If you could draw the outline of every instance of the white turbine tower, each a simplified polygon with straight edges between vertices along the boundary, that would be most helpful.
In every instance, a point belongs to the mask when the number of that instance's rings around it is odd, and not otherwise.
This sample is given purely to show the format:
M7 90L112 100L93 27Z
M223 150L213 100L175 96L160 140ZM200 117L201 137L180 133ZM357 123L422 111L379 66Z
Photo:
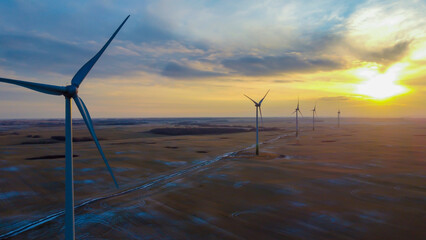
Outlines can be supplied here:
M299 131L298 118L298 114L299 112L302 116L303 118L303 115L300 110L299 107L299 97L298 100L297 107L293 113L293 114L296 113L296 137L300 136L299 135Z
M316 109L316 103L313 109L312 108L313 116L313 131L315 131L315 116L317 116Z
M116 186L118 189L118 185L112 171L104 154L95 133L90 115L82 99L78 95L78 88L89 72L122 27L130 16L129 14L98 53L79 69L79 70L72 79L71 85L65 86L59 86L23 81L4 78L0 78L0 82L8 83L28 88L32 90L52 95L63 95L65 98L65 129L66 141L65 139L66 151L65 158L66 164L65 173L66 181L65 224L65 239L70 240L75 239L74 212L74 203L73 158L72 135L71 99L75 99L74 100L93 139Z
M245 96L250 99L250 100L254 102L256 109L256 155L259 155L259 136L258 119L258 112L260 112L262 124L263 126L263 118L261 110L261 105L263 101L269 92L271 90L268 90L264 97L258 103L246 95L244 93L244 97Z

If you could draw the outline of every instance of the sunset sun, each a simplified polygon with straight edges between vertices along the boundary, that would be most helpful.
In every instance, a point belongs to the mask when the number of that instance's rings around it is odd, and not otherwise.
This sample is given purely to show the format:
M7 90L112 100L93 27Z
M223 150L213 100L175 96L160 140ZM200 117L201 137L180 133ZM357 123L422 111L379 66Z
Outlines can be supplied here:
M378 100L382 100L405 93L409 90L405 87L396 83L399 79L401 72L405 66L404 64L396 64L391 67L384 73L379 72L376 67L359 69L356 74L363 79L365 79L365 81L359 84L356 88L356 93L367 96L371 97Z

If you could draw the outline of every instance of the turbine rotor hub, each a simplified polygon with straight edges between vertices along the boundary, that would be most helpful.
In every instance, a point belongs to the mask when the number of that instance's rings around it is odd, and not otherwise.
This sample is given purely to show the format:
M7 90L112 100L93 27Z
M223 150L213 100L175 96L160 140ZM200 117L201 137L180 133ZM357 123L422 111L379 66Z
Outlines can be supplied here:
M72 85L68 85L67 87L66 85L66 92L64 94L65 97L71 98L75 96L78 92L78 88L76 86Z

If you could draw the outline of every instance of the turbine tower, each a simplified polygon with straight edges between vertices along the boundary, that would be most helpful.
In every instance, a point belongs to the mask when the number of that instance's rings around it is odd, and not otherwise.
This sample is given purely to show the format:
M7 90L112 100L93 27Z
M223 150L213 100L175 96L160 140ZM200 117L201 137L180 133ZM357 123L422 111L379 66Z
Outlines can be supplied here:
M259 136L258 119L258 112L260 112L262 124L263 126L263 118L261 110L261 105L263 101L269 92L271 90L268 90L266 94L264 96L258 103L246 95L244 93L244 97L245 96L251 100L255 104L256 110L256 155L259 155Z
M338 128L340 128L340 116L341 112L339 107L338 112Z
M53 95L63 95L65 98L65 133L66 137L65 144L66 145L65 152L66 152L65 157L66 165L65 172L65 186L66 190L65 211L65 240L71 240L75 239L74 210L74 191L73 168L73 156L72 133L72 118L71 113L72 99L73 99L83 118L86 125L109 172L117 188L118 188L117 182L100 145L94 130L92 121L89 113L82 99L78 95L78 88L97 61L128 19L130 16L129 14L97 54L81 67L72 79L71 85L65 86L59 86L16 80L4 78L0 78L0 82L3 82L20 86L43 93Z
M313 116L313 131L315 131L315 116L317 115L316 110L316 103L313 109L312 108Z
M302 116L303 118L303 115L300 110L299 107L299 97L298 100L297 106L294 112L293 111L293 115L295 112L296 116L296 137L300 136L299 135L299 131L298 118L298 114L299 112Z

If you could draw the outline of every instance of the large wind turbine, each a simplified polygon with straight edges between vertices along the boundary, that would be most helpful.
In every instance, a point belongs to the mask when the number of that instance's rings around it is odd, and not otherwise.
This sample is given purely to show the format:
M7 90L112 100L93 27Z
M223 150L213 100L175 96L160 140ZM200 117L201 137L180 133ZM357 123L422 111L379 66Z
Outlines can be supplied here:
M313 116L313 131L315 131L315 116L317 115L316 110L316 103L313 109L312 108Z
M259 155L259 138L258 117L258 112L260 112L262 124L263 124L263 119L261 109L261 105L266 96L269 92L271 90L268 90L264 97L258 102L258 103L246 95L244 93L244 97L245 96L250 99L250 100L254 102L256 109L256 155Z
M298 114L299 112L302 116L303 118L303 115L300 110L299 107L299 97L298 100L297 106L294 112L293 113L293 114L296 113L296 137L300 136L299 135L299 131L298 120Z
M79 69L79 70L72 79L71 85L65 86L58 86L10 79L4 78L0 78L0 82L8 83L21 86L39 92L52 95L63 95L65 98L65 133L66 137L65 144L66 146L65 153L66 169L65 167L66 175L65 185L66 190L65 215L65 239L70 240L75 239L74 212L74 196L73 173L73 157L72 134L72 127L71 104L73 98L93 139L116 186L118 188L117 182L100 145L94 130L92 121L89 113L82 99L78 95L78 88L89 72L103 53L130 16L129 14L98 53Z

